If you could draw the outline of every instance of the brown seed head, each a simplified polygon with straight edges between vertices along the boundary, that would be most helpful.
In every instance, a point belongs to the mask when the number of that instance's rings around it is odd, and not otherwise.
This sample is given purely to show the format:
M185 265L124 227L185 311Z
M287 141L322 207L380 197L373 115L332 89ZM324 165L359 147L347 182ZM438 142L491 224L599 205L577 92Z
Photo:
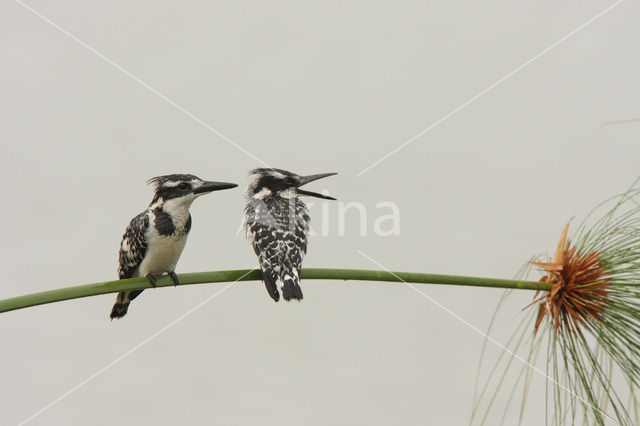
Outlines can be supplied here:
M591 321L601 321L601 314L606 306L609 275L602 267L598 253L578 253L577 249L567 241L567 234L570 221L564 227L553 261L549 262L531 262L547 273L540 281L551 283L552 289L536 300L541 302L535 325L534 336L537 331L544 317L549 315L553 324L555 333L562 331L574 331L582 325L586 325Z

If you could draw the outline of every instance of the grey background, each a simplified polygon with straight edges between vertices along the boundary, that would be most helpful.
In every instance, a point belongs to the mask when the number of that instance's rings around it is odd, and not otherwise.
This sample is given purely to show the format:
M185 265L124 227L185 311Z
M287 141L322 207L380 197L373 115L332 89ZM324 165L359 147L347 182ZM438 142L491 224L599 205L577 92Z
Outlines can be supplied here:
M640 173L640 122L602 127L605 121L640 117L639 6L635 1L623 3L361 177L356 174L612 4L603 1L467 2L120 1L100 2L30 0L28 4L273 167L304 173L339 172L338 176L310 185L315 190L327 189L343 202L360 201L369 211L369 236L360 236L355 211L350 214L345 237L337 235L337 204L329 205L331 233L311 238L306 267L377 268L355 250L363 251L390 269L510 278L532 254L553 250L565 220L588 212L597 202L626 188ZM29 425L316 424L467 424L482 336L404 285L371 283L303 282L304 303L272 303L260 282L233 286L30 421ZM2 297L115 278L118 242L129 219L146 207L152 195L144 180L163 173L184 172L245 185L245 173L261 165L20 5L8 0L0 5L0 118L2 202L1 239ZM215 284L144 292L123 321L108 321L113 294L3 314L0 318L1 425L18 424L223 287ZM255 267L255 256L238 229L242 211L242 189L205 196L193 205L194 227L177 272ZM421 285L421 290L483 330L502 291ZM377 202L394 201L401 210L401 236L380 238L371 232ZM496 329L495 338L504 342L532 293L514 298L512 315ZM536 381L525 423L539 424L544 399L542 381ZM313 223L321 223L319 203L312 208Z

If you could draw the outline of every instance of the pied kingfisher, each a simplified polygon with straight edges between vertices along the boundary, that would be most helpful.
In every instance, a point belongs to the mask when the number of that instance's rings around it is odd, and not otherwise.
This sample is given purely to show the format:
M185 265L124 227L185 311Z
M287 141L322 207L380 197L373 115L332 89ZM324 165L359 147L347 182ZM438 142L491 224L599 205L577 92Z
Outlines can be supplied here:
M151 178L148 182L154 186L155 193L152 202L146 210L132 219L125 232L120 245L118 274L120 279L136 277L146 277L154 287L156 283L155 275L167 273L177 286L178 278L174 270L185 245L192 222L189 210L192 203L197 197L214 191L233 188L238 185L231 183L205 181L191 174L173 174ZM110 315L111 319L123 317L127 312L129 303L144 290L133 290L119 293Z
M336 198L300 189L301 186L312 181L337 174L330 173L302 176L280 169L260 168L249 172L249 182L246 193L245 222L245 230L257 256L266 288L270 296L277 302L280 297L278 286L285 300L301 300L303 296L299 283L302 259L307 249L307 234L309 230L309 217L307 208L303 201L298 198L301 194L331 200Z

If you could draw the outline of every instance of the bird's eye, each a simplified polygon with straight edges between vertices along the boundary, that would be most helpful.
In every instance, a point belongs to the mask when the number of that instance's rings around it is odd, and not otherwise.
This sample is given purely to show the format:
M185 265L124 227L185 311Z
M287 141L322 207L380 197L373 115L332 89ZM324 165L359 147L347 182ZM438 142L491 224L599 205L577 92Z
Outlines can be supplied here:
M285 184L289 186L291 186L295 185L296 181L293 177L289 177L285 178Z
M184 182L182 183L181 183L176 187L180 190L187 190L191 188L190 184Z

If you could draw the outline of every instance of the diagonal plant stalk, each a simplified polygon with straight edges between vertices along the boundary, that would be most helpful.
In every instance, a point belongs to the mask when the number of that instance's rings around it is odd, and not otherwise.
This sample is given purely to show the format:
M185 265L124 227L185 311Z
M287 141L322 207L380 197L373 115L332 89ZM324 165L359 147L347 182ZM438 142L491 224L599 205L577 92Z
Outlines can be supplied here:
M436 274L382 271L374 270L339 269L308 268L302 270L302 279L377 281L383 282L437 284L497 288L520 289L540 291L550 290L551 284L543 282L472 277ZM69 287L31 294L0 300L0 312L5 312L45 304L67 300L129 290L152 288L147 278L124 279ZM260 270L247 269L204 272L180 274L179 279L181 285L262 280ZM169 287L174 286L173 281L167 276L160 276L157 281L157 287Z

